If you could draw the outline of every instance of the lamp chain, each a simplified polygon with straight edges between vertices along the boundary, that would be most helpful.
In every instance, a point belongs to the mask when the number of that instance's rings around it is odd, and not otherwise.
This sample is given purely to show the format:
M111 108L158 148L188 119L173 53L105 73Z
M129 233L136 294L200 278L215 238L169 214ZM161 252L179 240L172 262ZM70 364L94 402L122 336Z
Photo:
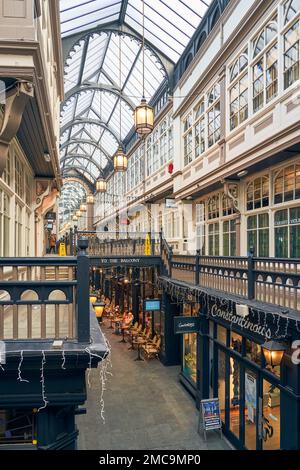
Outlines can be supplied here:
M142 0L142 40L143 56L142 54L143 60L143 66L142 64L143 69L143 73L142 82L143 90L142 95L144 100L145 96L145 7L144 0Z

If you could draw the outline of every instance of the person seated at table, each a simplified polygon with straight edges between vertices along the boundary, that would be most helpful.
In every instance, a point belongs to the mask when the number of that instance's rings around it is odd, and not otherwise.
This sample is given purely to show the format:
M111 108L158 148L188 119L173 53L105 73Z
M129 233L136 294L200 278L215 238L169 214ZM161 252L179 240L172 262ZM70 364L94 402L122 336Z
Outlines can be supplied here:
M122 326L127 327L132 323L134 317L132 312L131 311L127 312L127 310L124 314L122 324Z

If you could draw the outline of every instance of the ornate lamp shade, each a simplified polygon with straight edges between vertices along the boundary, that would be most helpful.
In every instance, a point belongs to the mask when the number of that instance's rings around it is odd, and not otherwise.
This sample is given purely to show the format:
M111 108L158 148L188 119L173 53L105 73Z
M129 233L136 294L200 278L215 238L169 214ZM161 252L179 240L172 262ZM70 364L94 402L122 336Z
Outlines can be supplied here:
M78 219L77 215L74 215L72 219L74 222L78 221Z
M94 196L92 195L88 195L87 198L87 204L94 204L95 200Z
M87 208L86 209L86 204L82 203L80 206L80 211L82 212L86 212Z
M77 210L75 214L77 218L81 217L81 210Z
M107 182L103 178L99 178L96 182L96 191L99 193L105 193L107 189Z
M285 345L276 341L271 340L273 341L268 341L262 344L262 349L267 365L269 365L273 368L280 365L285 351L287 349Z
M117 172L125 172L127 169L128 163L128 159L123 150L121 146L120 145L114 157L113 164L114 162L114 170Z
M140 104L135 109L134 113L135 129L138 134L142 135L146 135L151 133L153 129L154 125L154 112L153 108L152 108L143 97Z
M89 298L90 302L91 303L93 304L97 302L97 296L94 294L90 294Z
M101 319L103 315L103 312L105 307L105 303L103 302L95 302L93 305L94 311L95 309L96 317L99 319Z

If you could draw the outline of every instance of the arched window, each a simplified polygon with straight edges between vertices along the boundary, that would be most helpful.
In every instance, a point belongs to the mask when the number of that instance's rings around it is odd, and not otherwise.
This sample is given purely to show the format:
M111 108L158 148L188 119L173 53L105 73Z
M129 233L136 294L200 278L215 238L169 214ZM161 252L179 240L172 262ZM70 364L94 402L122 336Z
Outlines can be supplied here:
M278 204L284 202L300 199L300 164L293 164L286 167L281 170L275 175L274 184L274 204Z
M275 16L258 34L252 43L253 57L255 57L274 39L277 34L278 30L277 21L277 16Z
M208 199L208 219L212 219L219 218L220 212L220 204L219 195L214 195Z
M247 210L251 210L258 209L269 206L269 178L266 174L264 176L256 178L249 183L247 187Z
M198 42L197 41L196 51L198 51L206 39L207 36L205 31L203 31L200 36Z
M229 70L230 74L230 82L231 82L247 67L248 63L248 48L246 48L235 61L232 65Z
M193 54L190 52L187 57L185 63L184 71L185 70L186 70L191 62L192 62L193 58Z
M222 197L222 208L223 216L226 216L234 214L236 211L233 199L229 197L225 194L223 194ZM232 195L236 200L238 197L238 188L239 187L235 186L231 189L231 193Z
M212 17L211 24L211 29L213 29L214 25L215 25L220 17L221 13L219 8L217 8L214 13Z
M294 18L296 14L300 12L300 0L289 0L285 2L284 7L284 24L286 24Z

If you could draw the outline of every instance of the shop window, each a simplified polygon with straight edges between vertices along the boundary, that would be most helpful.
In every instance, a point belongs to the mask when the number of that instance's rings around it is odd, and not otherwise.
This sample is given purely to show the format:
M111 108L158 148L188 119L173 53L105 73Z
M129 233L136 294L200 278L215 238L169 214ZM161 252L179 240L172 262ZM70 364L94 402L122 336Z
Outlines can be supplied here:
M233 219L232 220L224 221L223 224L223 256L236 256L236 221L237 220Z
M226 401L225 397L226 395L226 357L224 352L220 350L218 352L218 395L220 406L220 413L222 422L225 423L225 419Z
M247 210L251 210L258 209L269 206L269 176L263 176L255 179L248 184L247 189Z
M225 345L227 345L227 329L220 325L217 325L217 340L221 343Z
M182 371L185 377L194 384L196 385L197 379L197 333L192 333L183 335L183 367ZM199 308L199 304L184 304L183 309L183 314L188 316L190 315L194 316L198 315Z
M256 450L257 446L256 441L257 435L256 431L257 415L257 376L253 371L245 369L245 411L244 409L245 416L245 447L249 450Z
M36 426L34 417L34 413L30 410L0 410L0 444L32 444L32 441L36 439Z
M215 325L213 321L211 319L209 322L209 336L212 338L214 338L214 325Z
M248 253L251 249L254 250L254 255L260 257L269 257L269 215L266 213L247 217L247 239Z
M299 61L300 39L300 22L298 21L292 25L284 35L284 89L286 89L294 83L299 80Z
M208 218L209 220L217 218L219 218L220 212L220 204L219 195L217 195L210 197L208 200Z
M274 204L278 204L284 202L300 199L300 164L293 164L281 170L276 174L274 184Z
M229 408L230 415L229 426L231 432L236 435L237 438L239 438L240 428L240 366L238 361L230 357L230 364L229 387L230 410Z
M230 131L237 127L248 118L248 74L246 74L241 78L240 78L230 90Z
M230 342L230 348L240 354L242 354L242 336L232 331L231 333Z
M251 361L255 363L260 366L261 366L261 346L253 341L246 339L246 357Z
M24 192L24 168L17 156L15 156L15 192L22 198L23 198Z
M198 203L200 204L196 204L196 249L200 251L200 255L205 255L205 204L203 203Z
M208 225L208 254L211 256L219 256L219 245L220 237L219 226L219 222L215 223L212 223Z
M11 180L11 161L12 157L11 156L12 152L12 148L10 147L5 164L5 167L3 171L2 178L8 186L10 186Z
M275 386L267 380L263 380L263 407L262 428L263 446L263 450L276 450L280 449L280 389Z
M238 187L236 186L232 186L231 189L231 194L233 198L226 196L228 195L223 194L222 197L222 210L223 216L227 216L232 215L236 213L236 210L234 204L233 197L236 201L238 198Z
M275 229L275 257L282 258L296 258L300 257L300 207L296 207L294 208L286 209L275 212L275 223L274 221Z

